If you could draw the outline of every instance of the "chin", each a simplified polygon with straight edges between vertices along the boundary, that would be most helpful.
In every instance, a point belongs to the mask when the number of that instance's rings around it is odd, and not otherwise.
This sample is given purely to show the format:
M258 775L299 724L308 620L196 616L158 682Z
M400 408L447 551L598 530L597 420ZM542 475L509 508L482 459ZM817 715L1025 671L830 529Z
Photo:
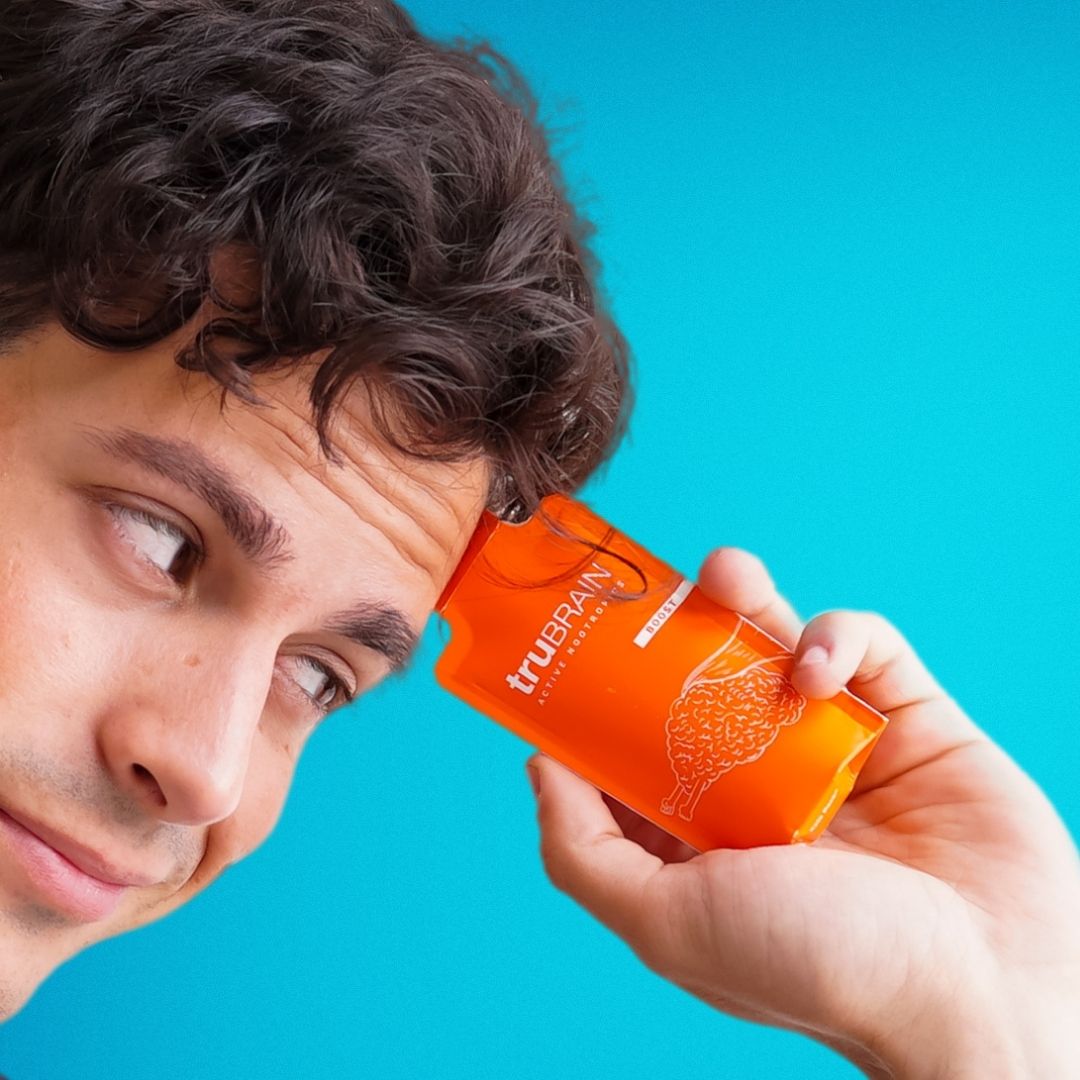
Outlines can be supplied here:
M15 1017L31 999L39 984L21 986L10 983L0 973L0 1025Z

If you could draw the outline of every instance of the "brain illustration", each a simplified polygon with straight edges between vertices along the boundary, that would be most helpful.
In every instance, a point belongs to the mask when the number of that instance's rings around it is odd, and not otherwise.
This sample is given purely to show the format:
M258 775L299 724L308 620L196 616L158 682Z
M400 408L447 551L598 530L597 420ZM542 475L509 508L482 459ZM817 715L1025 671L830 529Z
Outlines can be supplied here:
M736 674L717 679L702 678L691 682L672 704L666 724L667 751L677 782L675 789L661 804L662 812L691 819L699 799L706 789L721 776L737 766L756 761L773 742L781 727L798 722L807 700L779 674L756 664Z

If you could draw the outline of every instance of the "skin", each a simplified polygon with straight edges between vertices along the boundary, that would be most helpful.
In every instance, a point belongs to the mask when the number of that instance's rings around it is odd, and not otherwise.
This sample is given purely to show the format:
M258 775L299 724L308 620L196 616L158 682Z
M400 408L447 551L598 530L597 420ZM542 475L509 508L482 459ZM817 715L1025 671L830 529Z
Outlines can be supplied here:
M848 1056L871 1076L917 1078L1080 1077L1080 927L1080 866L1075 845L1054 809L1032 780L948 697L897 629L876 613L831 610L803 624L756 555L725 547L706 560L699 583L708 596L759 624L796 654L792 683L809 697L830 698L845 686L890 718L856 785L822 838L810 845L696 853L543 755L532 757L543 857L550 879L622 937L649 967L723 1012L805 1033ZM804 662L814 645L827 650L824 663Z
M0 1019L13 1014L54 967L90 944L160 917L185 902L266 839L280 814L300 752L325 713L345 700L320 664L330 666L356 696L389 674L392 664L379 650L322 628L329 615L360 601L393 605L419 633L478 519L489 482L485 463L436 464L397 455L376 439L362 393L353 393L331 433L344 462L330 466L318 451L306 401L306 369L256 378L255 389L268 403L261 409L226 398L206 375L182 371L173 360L183 332L147 350L116 355L86 347L53 324L0 358L0 808L44 824L127 871L146 874L150 883L130 887L115 912L94 923L70 915L44 900L0 836ZM240 549L206 501L162 475L116 456L87 436L117 429L163 439L192 441L266 508L289 534L289 553L259 568ZM205 546L205 559L193 562L191 543L177 529ZM164 517L166 527L137 515Z
M334 436L345 465L329 466L316 451L301 372L255 380L265 408L221 400L215 383L172 362L178 339L119 357L90 349L52 326L0 359L0 807L21 812L152 881L129 890L113 915L91 924L49 907L0 841L0 1017L12 1014L52 969L83 948L173 910L262 843L281 811L299 754L324 712L308 694L326 687L304 656L335 667L358 695L386 676L390 665L381 653L320 629L329 614L358 599L391 604L419 631L476 523L489 479L482 461L440 466L394 455L375 438L360 394L350 400ZM547 758L535 757L543 858L553 881L624 938L651 968L723 1011L804 1032L846 1054L874 1076L1066 1076L1080 1072L1073 1020L1080 1005L1080 934L1070 921L1080 902L1076 848L1037 786L945 694L895 628L873 613L828 611L804 626L755 556L728 547L703 566L700 586L716 601L751 618L801 657L816 643L829 650L826 664L795 668L795 685L808 696L830 697L846 684L892 720L828 834L812 846L694 853ZM159 438L191 440L238 479L288 529L291 555L263 571L250 564L206 503L159 474L115 457L86 435L118 429ZM202 562L183 561L176 528L191 532L207 551ZM165 533L137 515L167 518Z

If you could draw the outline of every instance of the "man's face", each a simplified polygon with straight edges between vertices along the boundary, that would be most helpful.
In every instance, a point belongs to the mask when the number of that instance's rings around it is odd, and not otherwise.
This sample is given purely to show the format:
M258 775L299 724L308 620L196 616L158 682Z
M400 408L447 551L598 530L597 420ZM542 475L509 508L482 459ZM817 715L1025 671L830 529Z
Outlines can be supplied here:
M343 464L330 466L319 454L300 373L258 377L254 383L267 408L222 399L217 383L175 365L176 337L143 352L107 355L53 327L0 358L0 1020L16 1010L53 967L89 944L151 920L184 902L265 839L280 813L301 748L326 711L369 689L404 659L478 519L488 479L485 465L424 463L388 450L372 432L361 394L352 395L332 433Z

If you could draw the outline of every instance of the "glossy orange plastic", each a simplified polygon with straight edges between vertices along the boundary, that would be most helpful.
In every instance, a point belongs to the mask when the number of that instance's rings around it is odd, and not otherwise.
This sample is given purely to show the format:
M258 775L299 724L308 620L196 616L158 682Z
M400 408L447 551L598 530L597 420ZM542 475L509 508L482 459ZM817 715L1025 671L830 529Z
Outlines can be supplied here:
M811 841L821 834L849 792L887 718L846 690L828 700L807 699L788 682L793 654L749 620L706 599L692 583L575 500L550 495L526 524L508 524L486 513L437 605L451 627L451 638L435 669L441 685L697 850Z

